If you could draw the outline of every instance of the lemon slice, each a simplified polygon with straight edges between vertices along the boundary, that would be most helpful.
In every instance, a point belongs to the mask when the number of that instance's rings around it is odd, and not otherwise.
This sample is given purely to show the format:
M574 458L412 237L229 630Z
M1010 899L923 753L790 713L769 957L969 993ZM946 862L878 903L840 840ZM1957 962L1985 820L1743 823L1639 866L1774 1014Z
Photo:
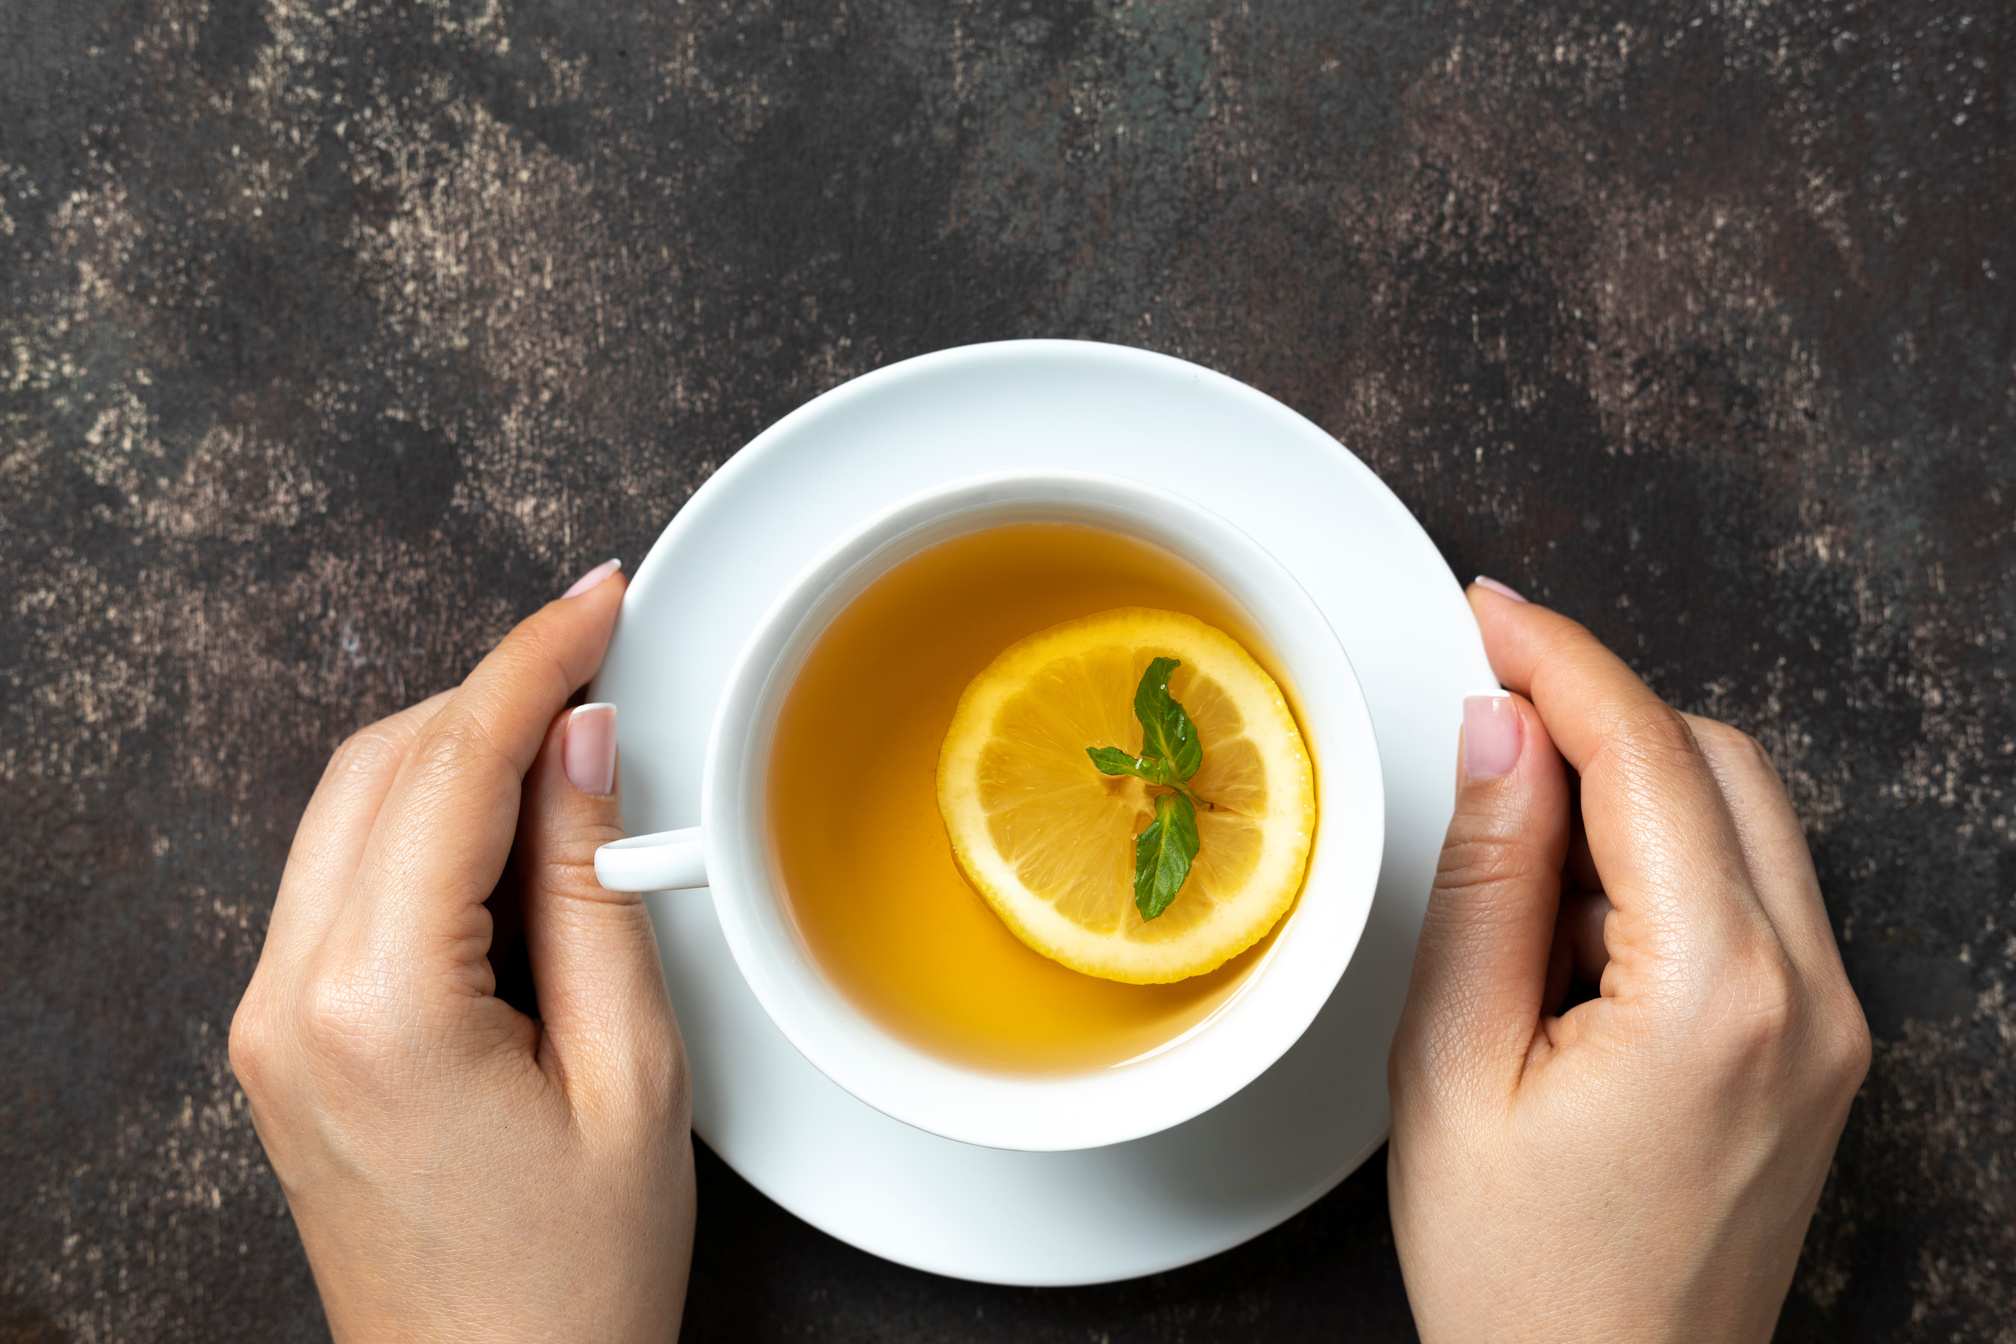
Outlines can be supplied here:
M1135 984L1167 983L1211 971L1261 939L1289 908L1302 882L1315 825L1314 772L1296 723L1278 686L1238 643L1212 626L1180 613L1136 607L1112 610L1055 625L1009 646L966 687L944 742L938 772L938 800L956 860L973 886L1022 942L1046 957L1088 975ZM1200 849L1176 899L1156 920L1144 921L1134 903L1134 839L1152 821L1156 789L1133 777L1101 775L1086 748L1113 745L1138 754L1144 734L1133 712L1135 688L1156 656L1179 661L1168 688L1195 723L1204 761L1188 785L1215 808L1196 812Z

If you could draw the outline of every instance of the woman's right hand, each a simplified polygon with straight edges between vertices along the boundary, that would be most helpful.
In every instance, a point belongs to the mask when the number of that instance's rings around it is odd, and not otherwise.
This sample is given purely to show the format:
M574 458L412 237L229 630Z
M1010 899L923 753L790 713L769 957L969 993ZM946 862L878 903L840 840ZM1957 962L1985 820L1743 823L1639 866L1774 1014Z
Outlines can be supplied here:
M231 1027L230 1057L299 1230L337 1341L674 1340L678 1332L693 1234L694 1191L687 1068L649 917L638 895L604 891L592 870L596 847L623 835L612 708L563 706L600 665L625 588L607 564L515 628L458 687L359 732L333 757L296 834L260 962ZM509 861L516 875L537 1016L499 998L490 904Z
M1396 1242L1420 1333L1425 1341L1769 1339L1849 1107L1870 1062L1869 1032L1838 955L1804 837L1777 774L1757 742L1724 724L1675 712L1584 628L1549 610L1479 585L1469 593L1494 670L1513 694L1467 702L1457 803L1419 944L1408 1003L1388 1061L1394 1110L1388 1181ZM1573 972L1601 995L1560 1013ZM1579 799L1562 762L1579 772Z

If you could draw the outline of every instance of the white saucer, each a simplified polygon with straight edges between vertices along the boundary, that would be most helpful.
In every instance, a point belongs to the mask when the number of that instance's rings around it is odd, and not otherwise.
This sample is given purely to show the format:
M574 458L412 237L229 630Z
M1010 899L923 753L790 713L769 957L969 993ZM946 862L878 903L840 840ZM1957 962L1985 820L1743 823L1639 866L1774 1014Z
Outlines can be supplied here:
M1069 341L1020 341L947 350L878 370L819 397L757 437L691 497L638 570L592 698L618 703L625 820L632 834L697 824L700 770L713 711L734 658L774 596L823 548L861 519L910 494L960 478L1010 468L1070 468L1133 477L1191 497L1258 539L1300 580L1343 640L1370 705L1387 785L1387 836L1378 894L1351 966L1310 1030L1270 1071L1218 1107L1172 1130L1111 1148L1044 1155L975 1148L913 1130L856 1100L813 1068L773 1026L739 975L704 892L647 896L694 1075L696 1131L743 1177L797 1216L863 1250L930 1272L1009 1285L1077 1285L1156 1273L1217 1253L1277 1225L1327 1192L1380 1145L1389 1126L1384 1057L1402 1002L1437 854L1453 804L1454 759L1463 695L1496 685L1459 585L1405 507L1366 467L1315 425L1244 384L1176 359L1120 347Z

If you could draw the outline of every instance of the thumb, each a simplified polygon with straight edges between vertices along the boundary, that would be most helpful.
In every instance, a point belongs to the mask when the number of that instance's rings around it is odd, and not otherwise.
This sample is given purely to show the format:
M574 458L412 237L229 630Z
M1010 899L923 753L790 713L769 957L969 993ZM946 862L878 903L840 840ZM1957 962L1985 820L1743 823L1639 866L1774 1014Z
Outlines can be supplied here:
M599 845L624 837L616 772L616 706L590 703L558 716L549 727L537 760L527 775L518 846L526 947L544 1033L542 1050L551 1050L570 1095L590 1101L598 1091L617 1103L658 1085L678 1056L679 1044L651 922L639 894L605 891L594 876L593 857Z
M1396 1091L1403 1091L1414 1070L1432 1071L1437 1089L1500 1091L1516 1083L1539 1024L1569 836L1568 791L1564 767L1534 707L1522 697L1502 693L1467 698L1459 754L1459 790L1419 940L1410 988L1390 1066Z

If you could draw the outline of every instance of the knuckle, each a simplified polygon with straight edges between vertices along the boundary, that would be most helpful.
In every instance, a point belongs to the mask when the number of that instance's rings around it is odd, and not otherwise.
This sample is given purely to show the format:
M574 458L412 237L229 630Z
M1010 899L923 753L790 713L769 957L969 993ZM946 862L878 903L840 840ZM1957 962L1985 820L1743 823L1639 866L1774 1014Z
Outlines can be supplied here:
M234 1074L247 1097L256 1100L268 1091L273 1050L270 1014L263 996L249 988L234 1014L228 1037L228 1057Z
M692 1093L690 1068L679 1037L674 1032L665 1046L655 1053L652 1072L655 1082L651 1099L656 1111L671 1118L682 1127L690 1123Z
M390 760L397 761L397 749L382 723L374 723L351 734L340 743L331 757L327 772L331 776L369 771Z
M1623 761L1661 768L1676 764L1692 764L1700 759L1700 748L1692 728L1681 714L1662 700L1649 696L1620 711L1602 751Z
M350 1072L364 1071L378 1063L386 1052L383 1024L386 1015L380 1011L379 997L351 976L323 976L317 977L306 993L303 1017L303 1044L312 1057Z
M1716 988L1704 1003L1709 1031L1706 1038L1725 1055L1748 1064L1784 1049L1800 1031L1802 1014L1796 976L1781 951L1774 950L1744 955L1722 965L1715 978Z
M500 754L492 736L479 717L467 712L446 713L430 730L417 752L422 768L449 778L457 778L471 769L489 763Z
M1608 650L1588 627L1563 614L1555 613L1558 622L1555 633L1543 644L1534 667L1534 680L1573 679L1597 657L1607 656Z
M503 647L514 660L530 663L557 662L557 648L554 633L549 623L541 619L541 613L535 613L517 625L508 635Z
M1712 744L1740 751L1755 745L1755 739L1745 732L1721 720L1691 715L1685 717L1689 727L1696 739L1705 745Z
M608 1131L619 1138L653 1146L660 1144L665 1130L690 1128L692 1092L690 1070L680 1037L669 1025L665 1031L649 1030L636 1033L627 1049L613 1062L613 1073L596 1089L603 1094L602 1106L615 1122Z
M1727 1060L1741 1068L1775 1067L1794 1068L1845 1099L1857 1092L1871 1064L1872 1043L1865 1017L1844 979L1838 994L1806 981L1781 949L1744 957L1726 976L1712 1036Z
M1710 744L1734 758L1746 759L1750 766L1770 778L1778 778L1777 768L1768 750L1759 739L1750 733L1719 720L1695 718L1689 722L1694 734L1706 745Z
M562 698L572 690L568 673L567 647L560 633L542 611L533 615L515 627L497 651L500 656L520 672L547 679L559 690Z
M1412 1051L1407 1048L1404 1024L1401 1033L1397 1033L1393 1042L1390 1046L1386 1062L1386 1077L1391 1103L1396 1112L1402 1109L1410 1095L1415 1074L1412 1066Z
M1772 776L1776 776L1777 772L1776 766L1767 748L1758 738L1746 731L1723 725L1733 736L1733 745L1753 759L1755 763Z
M563 837L552 837L536 848L537 882L541 888L567 900L597 904L641 905L641 897L634 893L612 892L604 888L596 874L594 863L596 851L607 842L623 838L624 832L620 826L610 824L587 827Z
M1782 955L1756 957L1743 977L1742 1020L1757 1044L1775 1043L1791 1036L1799 1026L1801 1004L1795 976L1791 966Z
M692 1078L683 1040L668 999L660 992L649 1006L635 1004L629 1014L628 1044L613 1058L620 1077L618 1089L634 1112L646 1118L654 1129L669 1123L685 1125L690 1123Z
M1873 1042L1865 1016L1851 991L1843 995L1847 1000L1844 1011L1836 1015L1830 1043L1831 1062L1837 1078L1845 1091L1851 1094L1859 1089L1871 1066L1873 1058Z
M1524 837L1482 830L1462 833L1454 826L1439 858L1434 887L1436 893L1458 894L1494 891L1554 874L1556 867L1541 846Z
M552 838L540 847L539 860L544 882L553 889L574 896L599 896L604 894L595 876L594 857L596 850L605 842L603 831L617 832L615 827L597 827L586 833L578 832Z

